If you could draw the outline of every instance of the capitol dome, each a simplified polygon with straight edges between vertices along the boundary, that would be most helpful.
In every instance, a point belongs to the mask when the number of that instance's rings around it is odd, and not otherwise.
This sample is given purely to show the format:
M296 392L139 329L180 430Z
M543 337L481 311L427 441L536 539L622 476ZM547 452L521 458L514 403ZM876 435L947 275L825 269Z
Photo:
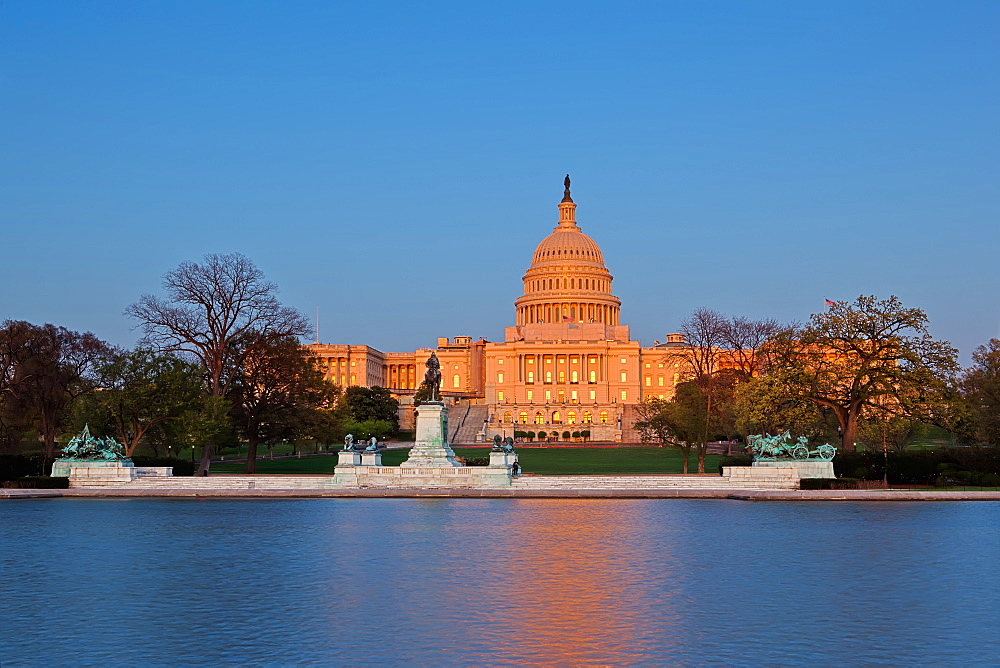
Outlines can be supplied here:
M549 235L538 244L532 258L532 263L524 276L524 295L515 302L518 325L565 323L599 323L607 325L618 325L620 300L611 293L612 276L605 266L601 250L593 239L581 231L575 220L576 205L570 195L570 182L567 174L563 201L559 205L560 217L557 225Z

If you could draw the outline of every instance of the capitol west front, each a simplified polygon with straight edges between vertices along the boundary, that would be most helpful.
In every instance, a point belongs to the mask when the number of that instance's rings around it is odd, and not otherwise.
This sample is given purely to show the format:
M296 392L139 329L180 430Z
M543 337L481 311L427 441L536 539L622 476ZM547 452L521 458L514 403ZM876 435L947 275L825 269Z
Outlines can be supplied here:
M605 265L600 247L576 224L575 207L567 182L556 228L538 244L523 278L523 294L515 302L515 325L505 328L504 342L473 341L471 337L438 338L437 348L422 348L410 353L385 353L365 345L309 345L329 380L342 386L354 385L387 387L401 400L401 424L406 428L412 419L412 397L423 377L424 364L433 350L441 362L443 396L455 404L450 413L453 443L471 442L497 434L512 436L514 430L557 433L591 430L590 441L638 441L633 429L636 405L648 397L671 398L683 365L668 353L683 345L683 336L671 334L666 343L647 348L630 339L629 326L620 324L620 300L612 293L612 276Z

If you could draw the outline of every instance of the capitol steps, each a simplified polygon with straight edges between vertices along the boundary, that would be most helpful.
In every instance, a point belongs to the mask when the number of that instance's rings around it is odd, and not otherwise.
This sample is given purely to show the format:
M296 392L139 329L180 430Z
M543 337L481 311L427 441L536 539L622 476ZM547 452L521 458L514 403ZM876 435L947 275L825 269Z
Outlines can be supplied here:
M453 429L453 434L448 443L453 446L460 444L475 444L477 436L483 428L484 423L488 416L489 407L484 405L470 405L462 418L461 422L458 427ZM450 421L454 418L449 417Z

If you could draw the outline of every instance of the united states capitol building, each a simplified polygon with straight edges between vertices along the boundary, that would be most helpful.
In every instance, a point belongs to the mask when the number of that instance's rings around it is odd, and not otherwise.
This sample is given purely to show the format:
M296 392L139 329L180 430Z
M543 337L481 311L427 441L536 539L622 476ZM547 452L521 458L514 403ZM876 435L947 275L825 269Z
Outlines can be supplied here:
M671 358L670 349L684 346L683 335L670 334L665 342L648 348L631 339L628 325L621 324L620 299L613 294L612 277L597 243L578 226L568 176L556 227L538 245L523 278L523 294L515 302L515 325L505 328L504 342L490 342L465 336L438 339L436 348L420 348L412 352L383 352L366 345L309 345L329 380L341 386L388 387L401 402L401 422L405 427L412 418L408 405L423 378L426 361L434 351L441 363L443 397L453 404L450 414L452 442L471 443L494 434L513 435L514 430L556 432L590 430L590 441L634 441L635 406L647 397L670 398L681 375L681 363Z

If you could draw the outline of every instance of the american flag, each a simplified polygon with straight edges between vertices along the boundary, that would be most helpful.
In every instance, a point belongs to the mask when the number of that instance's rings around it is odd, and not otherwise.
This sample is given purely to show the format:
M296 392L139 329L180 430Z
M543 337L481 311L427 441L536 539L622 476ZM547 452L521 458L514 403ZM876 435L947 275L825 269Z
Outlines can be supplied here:
M826 298L824 298L825 304L825 306L833 306L837 303Z

